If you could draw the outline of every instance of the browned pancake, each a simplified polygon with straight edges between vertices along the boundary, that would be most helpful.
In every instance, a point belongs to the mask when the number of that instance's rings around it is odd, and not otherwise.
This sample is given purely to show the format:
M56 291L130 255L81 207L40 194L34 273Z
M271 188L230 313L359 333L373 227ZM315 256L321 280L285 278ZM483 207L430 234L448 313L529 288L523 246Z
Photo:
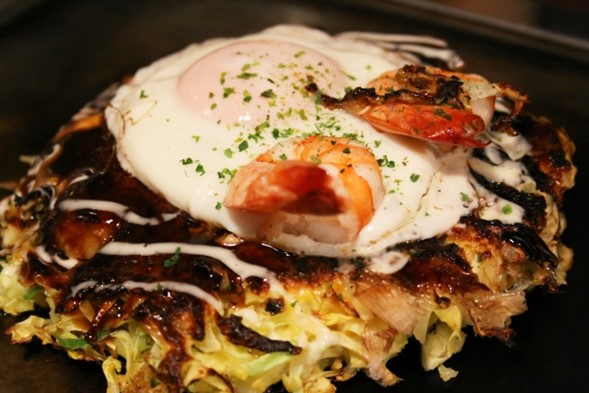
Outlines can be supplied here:
M463 346L464 327L472 326L476 335L496 337L508 343L512 338L511 317L526 311L525 295L537 286L553 294L563 284L572 262L572 252L559 241L566 224L562 216L563 194L574 185L575 168L571 160L575 147L564 130L545 119L521 113L509 119L510 131L522 135L533 147L521 160L536 186L525 191L489 179L472 169L471 174L480 187L525 209L522 223L512 224L480 219L475 209L449 231L437 237L398 244L391 249L409 257L402 270L389 275L368 269L362 257L338 258L292 253L263 242L242 239L220 227L191 217L122 169L116 155L116 142L105 125L104 110L114 92L112 88L63 127L1 209L4 290L13 290L1 306L9 313L36 312L9 330L14 343L28 342L35 336L44 343L63 348L73 357L101 362L111 390L116 391L267 391L283 388L289 391L332 392L331 382L349 379L359 370L386 386L399 381L393 370L386 369L386 361L400 352L412 336L422 344L424 368L438 369L444 379L454 375L442 363ZM178 247L163 253L102 252L107 244L155 244L191 244L196 252ZM122 214L93 208L60 209L67 200L109 201L124 207ZM236 258L258 274L240 275L230 258ZM471 155L490 162L483 148L474 148ZM222 254L199 252L199 246L211 246ZM128 215L150 221L147 225Z

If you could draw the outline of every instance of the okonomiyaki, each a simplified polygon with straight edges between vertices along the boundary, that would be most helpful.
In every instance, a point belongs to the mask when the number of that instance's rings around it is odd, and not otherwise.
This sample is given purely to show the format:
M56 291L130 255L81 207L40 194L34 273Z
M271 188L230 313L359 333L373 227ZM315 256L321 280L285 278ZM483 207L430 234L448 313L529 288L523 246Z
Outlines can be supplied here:
M27 316L7 330L15 344L36 340L65 350L73 358L101 363L110 392L334 392L334 381L346 381L360 371L386 387L401 380L387 365L412 339L420 343L422 368L437 371L445 381L457 373L443 363L461 349L468 333L512 341L511 318L526 311L526 293L538 287L555 294L572 264L572 251L559 241L566 225L562 210L564 193L574 185L573 143L563 128L525 112L526 94L507 84L491 82L479 75L463 72L461 59L438 39L353 32L333 36L301 26L278 26L242 37L213 39L160 59L102 93L61 128L12 193L0 205L1 240L0 307L7 313Z

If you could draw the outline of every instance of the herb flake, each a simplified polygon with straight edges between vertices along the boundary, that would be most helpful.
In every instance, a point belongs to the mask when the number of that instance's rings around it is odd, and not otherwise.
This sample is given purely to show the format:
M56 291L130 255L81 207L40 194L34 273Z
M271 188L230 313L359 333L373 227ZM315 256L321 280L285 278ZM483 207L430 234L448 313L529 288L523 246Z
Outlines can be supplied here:
M509 204L505 204L502 208L501 210L503 214L508 215L512 213L513 211L513 207Z
M170 267L178 263L180 258L181 248L179 247L178 246L175 250L174 254L170 257L166 259L163 261L163 265L166 267Z

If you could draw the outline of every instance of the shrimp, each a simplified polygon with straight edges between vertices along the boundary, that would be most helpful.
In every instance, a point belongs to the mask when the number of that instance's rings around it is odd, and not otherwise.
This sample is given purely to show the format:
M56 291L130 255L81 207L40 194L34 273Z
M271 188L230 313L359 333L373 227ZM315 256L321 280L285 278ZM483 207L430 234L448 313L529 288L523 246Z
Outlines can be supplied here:
M526 95L505 84L492 84L479 75L453 72L430 67L408 65L398 70L385 73L370 83L367 88L357 88L349 92L340 100L327 96L320 97L323 104L330 109L342 108L366 120L376 129L382 132L406 135L434 142L473 147L483 147L488 143L478 138L491 124L495 111L495 100L497 96L505 96L514 102L511 118L518 114L527 99ZM317 85L308 85L308 91L318 92Z
M362 228L367 225L384 196L384 190L380 168L372 152L362 145L349 139L320 135L314 135L304 138L294 138L278 144L238 170L229 187L223 203L227 208L256 213L265 214L267 218L257 234L266 239L276 238L282 233L305 235L318 242L329 243L344 243L354 240Z

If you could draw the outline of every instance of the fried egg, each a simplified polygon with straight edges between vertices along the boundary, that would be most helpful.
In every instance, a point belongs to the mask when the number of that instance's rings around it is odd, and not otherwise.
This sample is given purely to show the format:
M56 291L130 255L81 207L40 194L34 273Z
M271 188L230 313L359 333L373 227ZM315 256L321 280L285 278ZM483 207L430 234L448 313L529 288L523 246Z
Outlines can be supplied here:
M370 149L381 166L385 195L371 220L352 242L340 244L322 243L305 235L282 234L275 241L277 246L301 253L340 257L373 257L374 261L392 246L401 242L430 238L445 232L457 224L460 218L479 206L479 200L470 178L467 163L470 149L459 147L441 150L428 142L379 132L366 122L344 111L326 109L304 87L313 82L329 96L340 97L351 88L365 86L384 72L399 68L407 62L404 58L374 45L344 37L331 37L322 32L296 26L278 26L236 39L217 39L194 45L160 60L138 71L130 83L121 87L106 112L108 127L116 139L119 160L124 168L192 217L217 224L245 239L254 239L264 218L262 214L232 211L224 207L222 202L232 177L238 169L274 146L290 138L319 134L354 139ZM389 266L375 268L388 271Z

